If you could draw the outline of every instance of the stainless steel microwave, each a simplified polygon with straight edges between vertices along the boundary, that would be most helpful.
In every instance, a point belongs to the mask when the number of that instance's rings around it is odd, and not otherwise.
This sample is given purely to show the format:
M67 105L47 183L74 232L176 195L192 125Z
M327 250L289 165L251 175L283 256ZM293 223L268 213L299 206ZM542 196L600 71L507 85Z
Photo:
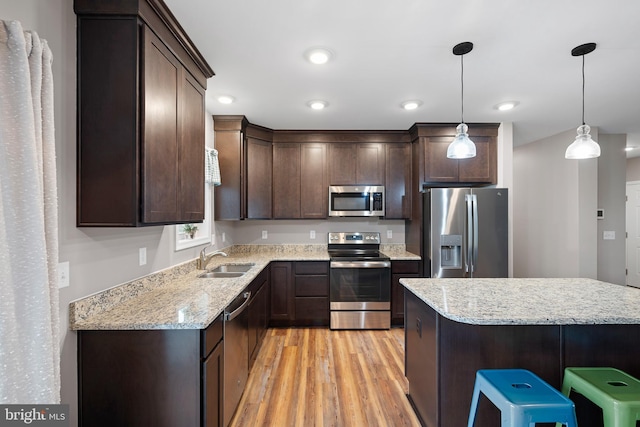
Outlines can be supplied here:
M329 186L329 217L381 217L385 215L385 191L384 186L366 186Z

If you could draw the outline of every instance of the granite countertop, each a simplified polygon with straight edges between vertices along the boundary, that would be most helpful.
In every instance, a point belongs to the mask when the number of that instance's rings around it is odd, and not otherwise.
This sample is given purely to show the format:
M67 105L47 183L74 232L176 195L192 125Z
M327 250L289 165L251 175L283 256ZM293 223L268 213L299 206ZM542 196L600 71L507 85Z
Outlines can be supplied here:
M329 261L326 245L238 245L224 249L228 256L214 256L207 266L208 271L221 264L254 264L243 276L234 278L197 278L204 270L197 270L195 260L138 279L70 303L69 307L70 329L75 330L180 329L203 329L216 319L223 311L251 282L271 261ZM403 245L387 245L385 254L393 260L421 259L415 255L405 251Z
M399 282L444 317L462 323L482 325L517 325L540 324L560 325L569 324L640 324L640 289L603 282L591 279L573 278L514 278L492 279L416 279L404 278Z

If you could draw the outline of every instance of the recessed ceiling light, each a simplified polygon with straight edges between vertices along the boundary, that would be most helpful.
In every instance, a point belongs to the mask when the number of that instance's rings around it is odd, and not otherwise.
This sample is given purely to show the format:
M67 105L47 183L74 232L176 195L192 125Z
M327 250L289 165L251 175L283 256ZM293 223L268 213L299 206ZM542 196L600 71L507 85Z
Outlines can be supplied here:
M416 109L422 105L422 101L418 100L409 100L401 103L401 107L406 110L412 110Z
M235 98L231 96L227 95L222 95L217 98L218 102L219 102L223 104L230 104L234 102L235 100Z
M500 111L507 111L511 110L516 107L519 103L516 101L506 101L508 102L503 102L499 104L497 104L494 108Z
M321 110L325 108L329 105L328 102L320 100L314 100L308 102L307 105L311 108L315 110Z
M305 56L309 62L317 65L321 65L327 63L331 59L333 55L331 51L325 48L316 47L318 48L311 48L305 52Z

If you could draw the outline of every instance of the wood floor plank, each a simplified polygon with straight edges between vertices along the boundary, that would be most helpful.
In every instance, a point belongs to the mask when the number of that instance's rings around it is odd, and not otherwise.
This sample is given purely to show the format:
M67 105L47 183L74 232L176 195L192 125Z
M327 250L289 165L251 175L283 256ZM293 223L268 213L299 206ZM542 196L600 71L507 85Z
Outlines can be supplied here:
M381 331L332 331L326 328L274 328L269 330L250 374L245 391L230 427L254 426L349 427L376 426L403 426L414 427L420 425L406 396L409 384L404 376L404 330L395 328Z

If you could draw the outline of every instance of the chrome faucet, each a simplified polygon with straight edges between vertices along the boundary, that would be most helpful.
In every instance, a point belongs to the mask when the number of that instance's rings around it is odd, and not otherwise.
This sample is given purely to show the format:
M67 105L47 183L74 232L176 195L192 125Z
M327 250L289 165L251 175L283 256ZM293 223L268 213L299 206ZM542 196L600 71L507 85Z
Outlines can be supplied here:
M212 258L216 255L221 255L225 257L229 256L224 252L219 250L217 250L213 252L208 255L206 255L206 249L209 247L206 247L201 250L198 260L197 258L197 269L204 270Z

